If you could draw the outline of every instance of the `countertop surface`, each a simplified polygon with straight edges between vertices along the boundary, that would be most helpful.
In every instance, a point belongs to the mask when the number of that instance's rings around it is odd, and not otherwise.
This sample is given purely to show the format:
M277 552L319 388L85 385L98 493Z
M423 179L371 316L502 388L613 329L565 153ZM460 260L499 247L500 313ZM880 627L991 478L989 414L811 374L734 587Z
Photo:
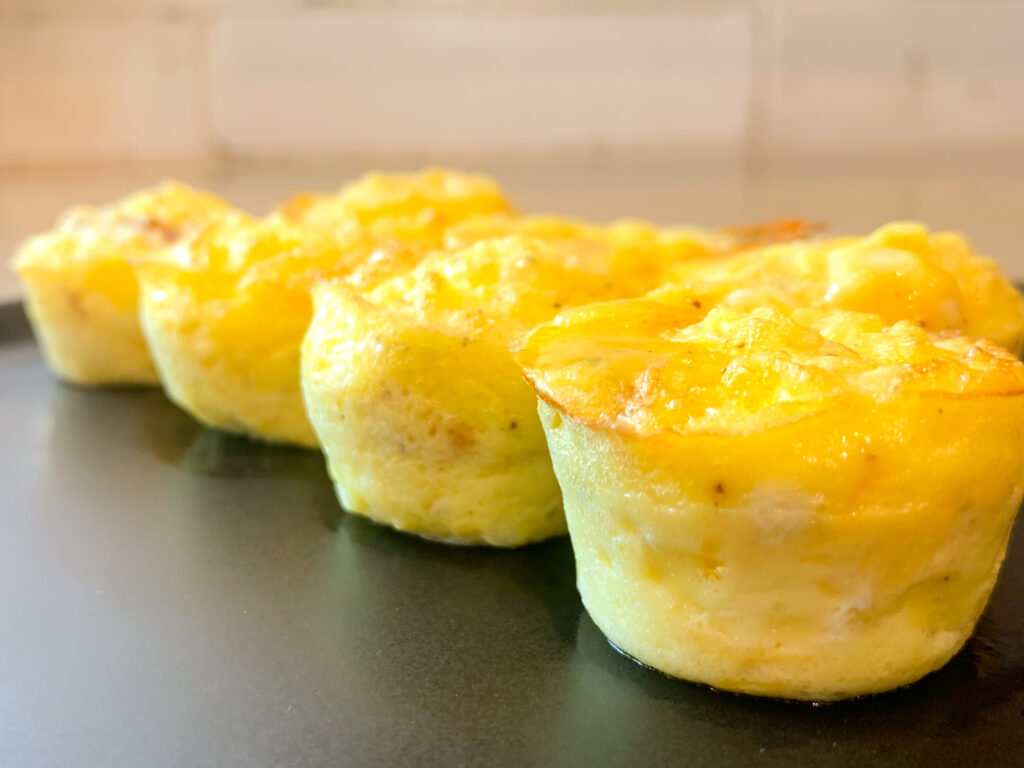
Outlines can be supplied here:
M576 592L571 548L566 537L512 551L447 547L400 534L339 510L320 453L263 445L203 429L155 389L86 389L57 384L41 362L17 307L0 307L0 478L5 496L0 508L0 763L17 768L252 768L337 766L738 766L852 768L1020 768L1024 752L1024 528L1019 524L992 600L967 646L945 667L906 690L822 707L730 695L664 677L616 654L587 615Z
M734 224L776 217L799 217L826 222L835 231L861 233L892 219L917 219L937 228L962 229L981 251L996 259L1012 279L1024 279L1024 253L1019 246L1024 194L1024 147L894 156L878 154L802 158L755 166L737 157L662 152L445 158L446 164L494 173L521 210L556 212L599 219L629 216L647 218L663 223ZM0 254L9 259L24 236L49 228L61 210L74 203L99 204L171 176L222 194L241 207L261 213L300 189L331 190L369 168L414 169L428 163L423 157L394 160L328 160L299 163L247 163L212 166L167 163L159 165L0 172ZM8 269L0 269L0 300L16 297L19 287Z
M947 667L904 691L821 708L727 695L662 677L616 654L589 619L575 592L571 549L565 539L510 552L445 548L392 532L339 511L319 453L264 446L204 430L153 389L87 390L57 384L45 370L16 307L0 308L0 469L5 495L0 553L0 609L8 617L0 636L0 754L17 766L159 766L480 765L623 765L1020 766L1024 748L1024 698L1022 529L1019 524L999 585L973 639ZM522 210L550 210L600 219L626 215L716 225L787 215L825 221L836 231L862 232L893 218L921 219L937 227L963 229L1014 278L1024 278L1024 258L1017 246L1024 193L1024 156L995 153L983 156L843 159L757 169L725 159L660 156L540 158L459 163L496 173ZM44 228L71 202L99 203L172 175L212 189L258 212L299 189L331 189L377 162L6 174L0 177L0 251L10 255L20 238ZM17 284L0 269L0 300L17 296Z

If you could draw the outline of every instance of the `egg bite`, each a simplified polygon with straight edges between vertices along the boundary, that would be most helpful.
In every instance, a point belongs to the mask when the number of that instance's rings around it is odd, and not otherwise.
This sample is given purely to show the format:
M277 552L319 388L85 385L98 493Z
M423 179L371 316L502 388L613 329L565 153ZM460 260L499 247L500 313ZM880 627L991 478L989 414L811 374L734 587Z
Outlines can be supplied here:
M343 508L407 532L448 543L517 546L566 532L559 491L551 467L532 394L509 351L535 325L551 318L563 307L618 296L620 289L573 250L519 236L483 241L458 252L435 252L414 269L361 294L342 283L323 282L314 292L315 314L303 346L302 383L308 413L319 439Z
M293 203L267 219L213 227L173 249L173 258L140 269L143 327L168 396L206 425L265 440L315 447L319 444L305 413L299 381L300 344L312 315L311 286L321 279L343 279L353 288L366 289L417 264L431 246L439 245L445 228L460 216L492 211L499 204L493 183L481 177L434 171L419 175L369 175L338 195Z
M30 238L21 248L13 264L25 288L26 309L48 365L61 379L80 384L156 384L158 377L141 332L138 313L138 285L131 262L157 258L171 244L225 216L245 216L220 198L173 181L132 195L104 207L77 206L64 213L52 231Z
M790 306L813 306L874 313L888 322L911 320L927 331L957 330L969 336L987 338L1019 354L1024 343L1024 300L991 260L974 253L965 237L955 232L932 232L918 223L897 222L885 225L865 237L816 238L753 249L727 259L697 259L676 264L665 282L746 284L787 296ZM686 292L677 292L685 301Z
M510 350L534 324L550 319L563 307L609 298L639 295L661 285L672 267L687 259L720 257L754 241L801 236L800 226L768 227L773 234L742 228L730 234L689 228L662 229L632 220L597 226L560 217L496 215L470 217L445 231L446 253L436 253L416 269L361 297L342 284L323 284L315 293L315 316L303 349L303 389L311 422L320 440L343 507L404 531L449 543L516 546L566 532L561 503L529 389L510 360Z
M517 358L540 399L539 410L564 501L583 605L612 644L634 658L670 675L736 692L804 700L832 700L884 691L910 683L945 664L967 640L993 588L1021 497L1024 480L1024 364L993 342L950 333L930 334L910 320L889 325L876 315L836 310L716 307L710 310L643 299L597 304L564 313L533 332Z

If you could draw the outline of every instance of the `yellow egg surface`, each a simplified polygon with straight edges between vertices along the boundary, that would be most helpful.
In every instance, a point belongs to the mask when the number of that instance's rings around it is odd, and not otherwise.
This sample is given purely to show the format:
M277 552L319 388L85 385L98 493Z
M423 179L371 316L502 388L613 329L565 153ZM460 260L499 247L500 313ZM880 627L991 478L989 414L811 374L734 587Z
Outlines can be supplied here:
M518 357L541 400L540 412L564 501L582 599L595 622L617 648L668 674L738 692L797 699L828 700L877 692L908 684L947 662L969 636L996 580L1024 482L1024 366L1000 346L948 333L931 335L911 321L887 325L877 316L834 310L717 307L708 312L644 299L598 304L565 313L533 333Z
M815 233L816 225L797 220L782 220L755 225L715 230L686 226L658 227L643 220L623 219L604 224L596 224L574 219L548 215L526 215L495 214L469 218L445 232L445 245L450 249L457 249L486 239L511 235L520 235L545 241L563 249L572 249L589 263L593 269L607 274L626 296L639 295L663 286L674 278L674 270L691 261L699 264L767 244L802 239Z
M140 328L138 316L138 286L132 262L156 258L171 244L223 217L244 215L213 194L197 191L177 182L167 182L101 208L76 206L65 213L52 231L30 238L20 249L14 265L25 287L26 307L47 362L62 379L83 384L156 384L157 376Z
M536 412L535 401L509 351L532 327L554 316L562 307L617 296L619 290L605 275L592 271L573 249L562 250L549 243L516 236L484 241L456 253L436 252L414 269L361 294L340 283L322 283L315 292L315 315L304 344L302 382L308 413L321 443L343 507L404 531L451 543L516 546L566 532L560 497Z
M281 206L276 215L287 222L329 228L355 226L381 239L397 239L407 244L425 247L440 247L447 229L470 217L512 213L512 208L499 185L491 177L438 168L431 168L415 173L369 173L346 186L338 194L299 194Z
M213 227L174 250L174 259L141 270L143 326L169 397L207 425L262 439L314 447L319 445L305 412L299 381L300 346L312 315L311 287L323 279L342 279L351 287L364 290L417 264L427 254L427 245L441 242L443 226L461 216L488 212L496 206L494 184L484 179L455 173L431 171L420 175L369 175L336 198L314 203L304 212Z
M142 325L168 397L206 425L266 440L316 447L317 442L304 411L299 384L299 348L312 314L310 286L323 277L342 276L369 284L378 276L409 267L418 259L411 250L392 244L383 245L357 232L341 236L321 230L260 221L215 227L176 249L177 262L150 263L139 268Z
M974 254L966 240L955 232L930 233L922 224L898 222L884 226L867 236L806 240L755 249L729 259L691 261L677 265L667 282L722 282L771 290L794 306L813 306L874 313L891 323L911 319L928 331L957 330L974 337L988 338L1018 353L1024 341L1024 300L991 260Z

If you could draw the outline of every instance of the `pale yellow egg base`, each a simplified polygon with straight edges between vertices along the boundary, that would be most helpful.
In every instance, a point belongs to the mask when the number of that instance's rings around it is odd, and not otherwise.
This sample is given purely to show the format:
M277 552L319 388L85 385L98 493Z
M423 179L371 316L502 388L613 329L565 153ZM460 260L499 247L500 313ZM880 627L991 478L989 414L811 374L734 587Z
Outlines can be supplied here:
M806 700L830 700L879 692L905 685L944 665L968 639L994 585L1022 493L1024 442L1021 438L1021 397L993 398L905 398L896 405L836 409L760 433L737 436L667 434L639 439L581 425L541 401L540 411L561 489L576 561L578 587L589 614L613 644L640 661L673 676L741 693Z
M134 303L116 302L100 291L89 288L85 283L88 265L72 265L60 274L39 273L26 270L20 274L25 291L25 307L47 363L63 380L86 385L124 384L157 384L159 380L140 327L137 308Z
M208 426L266 441L315 448L319 444L306 415L299 383L299 360L303 318L288 307L277 313L272 306L265 310L266 322L299 323L299 327L283 334L284 342L269 343L263 349L257 324L244 335L232 335L225 319L235 307L229 302L200 302L186 289L149 281L143 277L140 312L143 330L167 396L196 419ZM264 311L254 306L253 312Z
M514 547L565 533L560 494L537 415L534 396L505 347L484 341L464 339L412 322L405 323L398 314L357 299L347 300L324 293L304 344L302 381L307 410L319 438L342 507L395 528L428 538L456 544Z

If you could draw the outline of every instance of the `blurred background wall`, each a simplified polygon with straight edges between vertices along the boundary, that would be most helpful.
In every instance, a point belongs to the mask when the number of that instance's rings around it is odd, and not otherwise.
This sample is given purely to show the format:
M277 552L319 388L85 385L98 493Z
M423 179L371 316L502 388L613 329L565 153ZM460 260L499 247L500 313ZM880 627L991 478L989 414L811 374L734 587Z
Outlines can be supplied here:
M629 214L715 223L768 215L822 216L842 226L866 228L888 217L923 217L942 225L964 227L1024 277L1024 258L1010 253L1024 177L1024 3L1013 0L893 0L887 2L576 0L388 0L0 0L0 249L48 222L69 201L96 202L171 173L215 188L252 207L268 206L294 186L331 186L368 165L402 166L445 161L498 172L525 198L523 207L550 207L595 216Z
M954 2L659 2L619 0L513 0L502 2L399 0L378 3L336 0L0 0L0 162L5 167L178 158L281 158L375 153L687 147L763 153L1001 142L1024 136L1024 2Z

